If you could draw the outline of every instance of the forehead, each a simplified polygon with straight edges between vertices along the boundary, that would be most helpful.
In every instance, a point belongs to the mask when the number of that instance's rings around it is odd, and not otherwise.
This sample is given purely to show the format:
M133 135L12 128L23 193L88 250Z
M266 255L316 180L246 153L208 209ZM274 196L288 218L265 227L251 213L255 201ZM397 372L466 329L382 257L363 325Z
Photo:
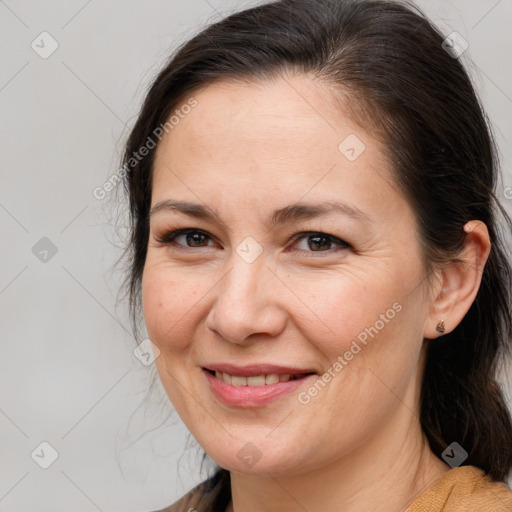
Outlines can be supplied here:
M284 152L290 149L289 159L300 149L296 146L307 142L309 147L321 143L323 147L330 147L331 151L337 151L337 143L344 130L349 130L349 126L340 126L343 116L341 111L334 112L336 98L319 83L305 77L283 77L267 81L250 83L232 82L219 82L197 91L193 96L198 105L175 126L168 138L171 145L185 147L189 150L196 148L208 149L214 152L228 151L233 155L241 154L248 158L258 151L258 156L263 157L270 152ZM233 141L238 142L235 147Z
M344 113L343 106L327 87L305 76L295 76L254 83L215 83L192 94L197 105L185 115L180 116L180 120L159 144L154 169L153 192L153 204L166 198L170 188L194 199L193 194L211 197L215 200L230 199L232 203L243 191L243 198L256 200L270 191L291 195L289 199L298 200L307 194L309 200L328 192L334 195L355 196L367 203L386 198L392 181L391 172L386 163L380 143Z

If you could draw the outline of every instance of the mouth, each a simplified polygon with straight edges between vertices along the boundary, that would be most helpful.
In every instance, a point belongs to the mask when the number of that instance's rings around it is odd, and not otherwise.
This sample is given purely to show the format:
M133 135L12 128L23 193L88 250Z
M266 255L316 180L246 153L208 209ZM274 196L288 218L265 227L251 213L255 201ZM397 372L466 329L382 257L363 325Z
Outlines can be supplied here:
M278 383L304 379L304 378L315 374L314 372L298 373L271 373L247 376L241 375L234 375L230 373L216 370L211 370L207 368L202 368L204 370L217 379L222 381L226 384L237 387L248 386L254 387L274 385Z
M230 407L243 408L254 408L263 407L279 399L288 396L299 388L310 385L319 375L315 372L288 368L263 366L249 367L229 367L230 371L226 371L229 365L222 365L221 369L218 365L214 368L201 367L213 397L219 402Z

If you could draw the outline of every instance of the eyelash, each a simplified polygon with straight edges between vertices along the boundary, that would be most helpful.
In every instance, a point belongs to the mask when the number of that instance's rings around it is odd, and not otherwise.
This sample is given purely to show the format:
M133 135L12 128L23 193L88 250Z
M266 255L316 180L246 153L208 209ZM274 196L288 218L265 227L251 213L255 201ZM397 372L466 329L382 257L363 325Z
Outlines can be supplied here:
M339 246L336 251L331 250L319 251L309 251L299 250L299 252L314 254L316 253L331 254L340 250L346 250L351 248L350 244L339 238L329 234L317 231L307 231L298 233L292 237L293 244L294 243L315 235L326 239ZM212 241L212 237L207 233L199 229L190 228L186 228L168 232L156 237L156 241L162 244L178 246L184 250L191 250L212 246L192 247L186 245L178 244L174 241L177 236L195 233L199 233L207 237Z

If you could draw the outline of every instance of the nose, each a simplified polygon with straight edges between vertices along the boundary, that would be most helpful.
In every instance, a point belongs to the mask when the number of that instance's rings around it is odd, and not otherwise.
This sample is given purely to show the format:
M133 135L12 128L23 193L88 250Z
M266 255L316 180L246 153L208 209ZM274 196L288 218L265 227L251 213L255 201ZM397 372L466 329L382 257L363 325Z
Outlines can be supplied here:
M213 305L206 319L206 326L226 341L240 345L246 345L263 338L276 337L284 330L287 320L287 313L280 304L276 291L282 284L267 265L263 255L252 263L248 263L234 253L231 268L223 278L212 291L215 295Z

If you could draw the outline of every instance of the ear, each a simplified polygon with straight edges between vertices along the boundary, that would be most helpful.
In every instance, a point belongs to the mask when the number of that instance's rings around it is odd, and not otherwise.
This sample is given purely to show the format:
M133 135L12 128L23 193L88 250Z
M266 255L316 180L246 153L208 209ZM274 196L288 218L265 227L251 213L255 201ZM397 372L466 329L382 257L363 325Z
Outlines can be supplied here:
M489 255L491 246L488 230L485 224L480 221L474 220L467 223L464 227L466 234L464 248L457 262L451 262L441 268L439 279L434 289L434 295L430 313L426 323L424 337L429 339L433 339L443 335L436 327L444 320L444 334L451 332L463 319L474 301L480 286L483 271Z

